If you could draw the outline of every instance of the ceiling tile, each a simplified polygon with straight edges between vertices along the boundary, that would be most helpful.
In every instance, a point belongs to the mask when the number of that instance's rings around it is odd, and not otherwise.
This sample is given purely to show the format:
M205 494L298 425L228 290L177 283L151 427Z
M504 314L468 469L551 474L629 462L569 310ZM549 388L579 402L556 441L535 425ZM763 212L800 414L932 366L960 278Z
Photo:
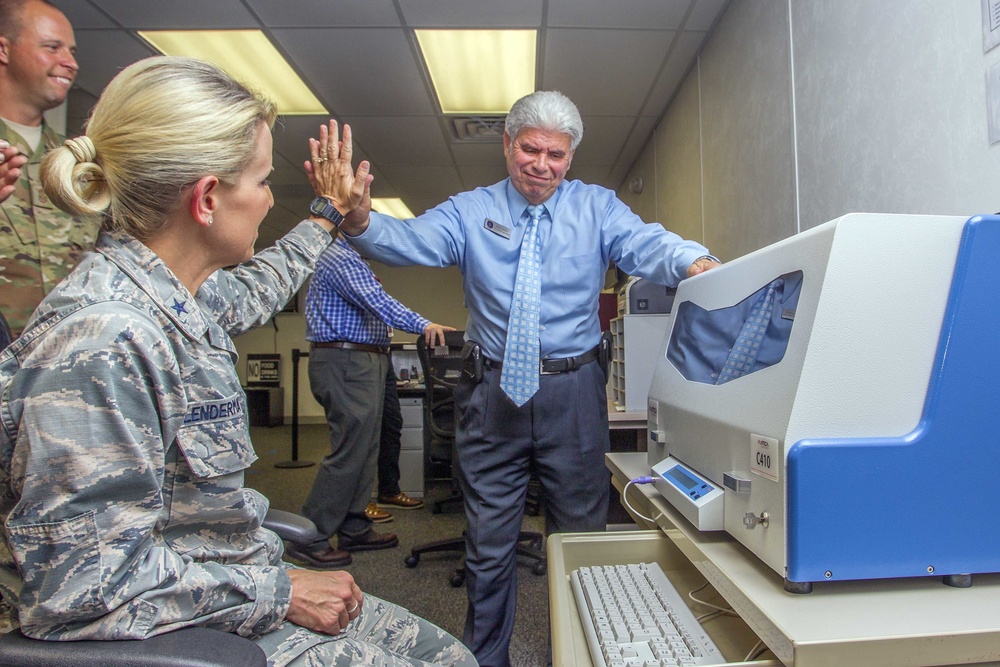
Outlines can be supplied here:
M418 65L406 31L399 29L356 29L277 29L272 32L296 64L298 70L311 84L311 88L337 117L401 115L435 115L435 107Z
M273 133L275 150L279 150L285 153L293 153L300 150L304 160L308 153L308 137L319 138L320 127L328 122L328 118L321 116L280 116L275 124Z
M635 120L633 116L584 116L584 136L574 155L573 166L602 164L609 165L617 156Z
M116 24L109 18L98 10L85 0L53 0L53 4L65 14L75 30L105 28L117 28Z
M453 161L439 123L437 119L431 116L391 117L373 117L362 116L355 118L343 117L344 121L350 122L353 132L354 140L364 147L372 162L384 168L389 165L416 165L421 164L431 166L452 165Z
M280 116L277 121L273 130L274 150L297 165L301 165L309 156L308 145L308 138L318 138L320 134L320 126L326 124L329 119L323 116ZM353 159L355 163L368 157L360 144L355 141ZM338 131L342 132L342 127Z
M265 25L273 27L301 27L306 28L329 27L396 27L400 25L399 17L392 0L338 0L334 3L330 0L296 0L292 2L285 0L245 0Z
M300 181L282 184L276 182L271 189L276 202L287 202L290 200L307 203L315 196L314 191L306 179L303 172Z
M675 30L681 27L685 15L692 0L629 0L625 2L581 2L577 0L549 0L547 26L551 28L564 27L586 27Z
M240 0L213 0L209 3L202 0L175 0L151 2L139 2L135 0L101 0L96 3L115 20L128 29L174 29L259 28L259 23Z
M268 178L272 184L272 188L282 185L295 185L308 184L304 169L301 164L295 163L278 153L272 154L272 162L273 170L271 174Z
M452 142L451 148L456 164L462 167L481 166L491 166L504 160L503 153L503 143L501 139L494 141L472 142Z
M393 187L394 196L400 197L414 213L418 214L443 202L450 196L464 190L458 171L452 166L434 166L426 167L410 165L406 166L396 165L383 168L385 178ZM377 180L372 187L372 197L383 196Z
M138 38L128 32L113 30L79 30L75 33L77 44L77 57L80 68L74 84L94 95L99 95L109 81L127 66L141 59L154 55L154 51Z
M414 28L435 27L447 28L464 27L536 27L541 25L543 0L464 1L459 3L452 0L398 0L407 25Z
M645 99L675 34L669 31L644 31L577 29L555 29L547 31L542 76L542 88L560 90L573 99L583 115L627 115L637 113ZM613 90L608 88L613 81Z

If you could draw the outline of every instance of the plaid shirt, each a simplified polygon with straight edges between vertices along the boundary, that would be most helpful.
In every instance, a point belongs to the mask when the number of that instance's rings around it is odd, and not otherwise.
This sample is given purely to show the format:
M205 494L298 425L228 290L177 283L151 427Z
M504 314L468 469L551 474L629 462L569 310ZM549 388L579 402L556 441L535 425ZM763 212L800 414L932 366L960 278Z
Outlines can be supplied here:
M306 304L307 340L311 342L326 342L339 341L388 346L391 327L417 334L422 334L430 321L407 308L385 292L367 262L341 237L337 237L319 259L307 293Z

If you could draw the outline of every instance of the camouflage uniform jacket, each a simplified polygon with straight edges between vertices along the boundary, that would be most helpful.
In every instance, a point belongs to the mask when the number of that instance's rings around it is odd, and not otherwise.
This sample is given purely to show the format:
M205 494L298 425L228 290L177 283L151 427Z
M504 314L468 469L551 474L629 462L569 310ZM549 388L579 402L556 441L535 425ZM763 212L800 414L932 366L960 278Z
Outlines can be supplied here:
M212 274L194 298L153 252L130 236L103 232L94 251L43 301L23 335L0 355L0 520L4 521L0 549L0 589L26 635L46 639L139 639L193 624L256 637L283 625L289 602L291 586L278 537L260 526L268 505L264 496L244 486L244 472L256 458L251 445L245 399L235 368L237 356L231 337L267 322L301 285L332 237L308 220L244 265Z
M100 228L100 218L85 218L75 217L57 208L44 193L39 178L40 163L47 150L62 145L63 138L43 122L42 145L33 154L22 138L0 120L0 138L7 141L29 157L13 194L0 205L0 310L8 321L15 336L20 333L34 309L48 292L72 270L84 252L92 248Z

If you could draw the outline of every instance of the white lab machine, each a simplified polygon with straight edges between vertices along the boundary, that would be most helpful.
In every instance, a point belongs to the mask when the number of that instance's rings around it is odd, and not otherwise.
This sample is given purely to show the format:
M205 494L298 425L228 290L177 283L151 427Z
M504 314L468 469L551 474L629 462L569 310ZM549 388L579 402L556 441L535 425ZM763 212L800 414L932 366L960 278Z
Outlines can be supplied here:
M941 575L952 586L971 586L972 574L1000 571L1000 429L1000 218L865 214L849 214L682 282L676 295L672 328L651 383L648 406L649 429L648 460L663 496L696 526L704 530L725 530L782 577L787 591L808 593L815 582ZM686 317L732 308L782 275L800 277L796 304L780 312L789 330L772 364L719 385L684 368L687 351L677 333Z

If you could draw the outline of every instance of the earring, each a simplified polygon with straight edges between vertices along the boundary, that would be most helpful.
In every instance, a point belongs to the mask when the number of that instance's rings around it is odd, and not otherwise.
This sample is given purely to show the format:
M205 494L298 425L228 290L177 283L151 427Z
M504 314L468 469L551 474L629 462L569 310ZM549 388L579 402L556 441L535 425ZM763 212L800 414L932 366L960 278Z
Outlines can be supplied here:
M211 215L209 215L207 222L210 227L214 222L214 217Z

